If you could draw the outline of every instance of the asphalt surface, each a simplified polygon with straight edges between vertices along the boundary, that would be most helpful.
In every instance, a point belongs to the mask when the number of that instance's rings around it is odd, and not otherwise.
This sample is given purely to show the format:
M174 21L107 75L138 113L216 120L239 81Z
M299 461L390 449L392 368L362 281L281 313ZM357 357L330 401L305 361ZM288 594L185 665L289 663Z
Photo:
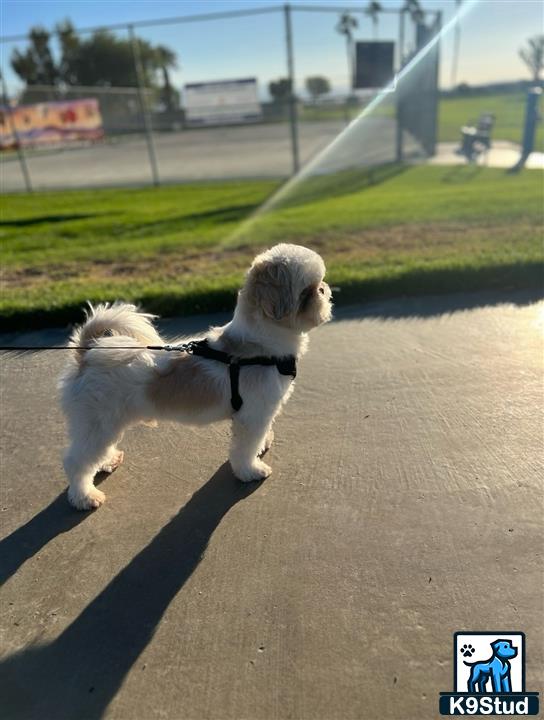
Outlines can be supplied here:
M289 176L292 171L292 151L289 125L285 123L195 129L169 133L154 133L154 142L159 173L162 183L212 179L279 177ZM84 147L28 153L27 164L34 189L49 189L120 185L148 185L152 178L146 141L143 135ZM346 122L338 121L299 123L299 143L300 159L303 164L332 141L345 126ZM23 178L16 156L0 156L0 186L3 192L24 190ZM395 144L389 144L389 134L383 144L384 160L392 160Z
M107 495L106 505L94 513L79 514L68 507L60 459L65 434L55 395L58 354L2 359L2 519L1 664L3 719L220 720L421 720L438 717L438 693L452 689L452 634L459 630L525 631L527 656L526 690L543 692L543 654L542 431L544 303L528 295L477 295L391 301L343 310L336 321L316 331L300 367L296 390L276 425L276 441L269 455L274 474L262 484L244 488L233 479L227 466L228 426L195 429L162 423L157 429L137 427L126 434L126 463L100 485ZM167 322L167 329L190 333L217 317ZM65 336L61 331L0 339L4 342L57 341Z
M160 182L165 183L242 178L283 178L291 175L293 167L290 128L286 123L208 128L154 134L154 145ZM131 136L86 146L44 149L27 153L27 165L33 188L39 190L148 185L153 181L146 141L143 136ZM320 156L318 172L335 172L359 165L368 167L393 161L395 157L396 137L395 123L390 117L366 117L364 123L355 124L341 141L334 142L347 125L345 120L300 122L298 128L300 164L305 165L328 146L332 151ZM406 159L418 162L426 160L433 164L450 165L466 165L466 159L457 153L459 143L439 143L435 157L427 159L418 144L408 133L404 133L403 146ZM0 191L17 192L26 189L17 155L0 153ZM492 149L478 161L490 167L509 168L517 163L520 153L519 146L511 142L494 141ZM531 153L525 167L543 169L544 153Z

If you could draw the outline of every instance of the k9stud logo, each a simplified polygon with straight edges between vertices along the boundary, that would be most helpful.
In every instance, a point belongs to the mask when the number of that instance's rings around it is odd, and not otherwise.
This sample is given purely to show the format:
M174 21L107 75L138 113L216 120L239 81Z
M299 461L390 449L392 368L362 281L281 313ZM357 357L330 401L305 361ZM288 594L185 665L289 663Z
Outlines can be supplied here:
M454 634L453 661L454 676L453 680L454 692L440 692L440 714L445 715L503 715L518 716L538 714L539 702L538 693L525 691L525 636L523 632L501 631L462 631Z

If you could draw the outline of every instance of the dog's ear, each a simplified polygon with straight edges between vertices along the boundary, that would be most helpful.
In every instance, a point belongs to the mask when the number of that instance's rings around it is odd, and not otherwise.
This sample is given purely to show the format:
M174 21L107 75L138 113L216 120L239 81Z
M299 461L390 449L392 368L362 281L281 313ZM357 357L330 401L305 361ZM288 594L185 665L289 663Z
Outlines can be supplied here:
M291 284L291 276L286 263L264 259L259 261L258 259L252 267L247 278L246 288L249 298L254 305L262 309L263 313L268 317L275 320L280 320L290 314L293 309L293 294Z

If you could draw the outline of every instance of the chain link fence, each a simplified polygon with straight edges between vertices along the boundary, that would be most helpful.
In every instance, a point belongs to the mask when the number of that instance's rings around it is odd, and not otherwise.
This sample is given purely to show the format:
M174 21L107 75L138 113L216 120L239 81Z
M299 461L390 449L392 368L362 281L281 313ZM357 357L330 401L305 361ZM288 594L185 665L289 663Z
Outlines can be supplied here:
M33 84L22 88L13 73L3 85L3 100L0 115L1 179L2 191L142 185L216 179L288 177L330 143L365 107L372 95L351 92L350 65L346 53L346 39L334 28L341 8L285 6L188 17L108 29L110 37L128 42L134 85L126 87L56 84ZM398 137L394 109L383 118L373 141L359 148L350 160L353 165L385 163L398 159ZM146 48L154 45L169 49L178 57L177 68L151 86L144 65ZM4 38L2 48L3 79L12 61L28 47L28 39ZM328 91L312 96L308 91L307 75L326 77ZM398 32L398 12L390 13L385 31L389 38ZM75 32L81 41L104 30L91 29ZM322 17L319 27L307 23L308 10ZM55 35L51 39L52 55L61 58L59 42ZM402 36L405 51L410 49L403 17ZM252 74L256 56L267 60ZM273 83L283 83L282 92L271 93ZM317 52L325 42L329 49L324 57ZM218 41L218 22L225 32ZM400 67L402 50L398 50L396 64ZM361 8L355 8L358 18L364 18ZM297 58L307 58L297 66Z

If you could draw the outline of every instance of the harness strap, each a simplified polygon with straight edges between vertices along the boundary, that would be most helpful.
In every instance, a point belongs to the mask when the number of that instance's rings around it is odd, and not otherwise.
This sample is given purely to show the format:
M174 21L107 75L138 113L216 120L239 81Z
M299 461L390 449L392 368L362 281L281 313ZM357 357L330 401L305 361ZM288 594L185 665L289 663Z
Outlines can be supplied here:
M214 349L209 346L207 339L188 343L183 348L188 352L194 355L209 359L215 360L229 366L229 372L231 388L231 405L234 411L238 411L242 406L243 400L239 392L239 381L240 367L252 365L271 366L275 366L281 375L289 375L296 378L296 358L293 356L279 357L273 357L259 356L251 358L245 358L239 359L232 356L225 352Z
M239 379L240 367L239 362L231 361L229 365L229 369L231 388L231 404L234 410L237 411L242 407L243 401L239 393Z

